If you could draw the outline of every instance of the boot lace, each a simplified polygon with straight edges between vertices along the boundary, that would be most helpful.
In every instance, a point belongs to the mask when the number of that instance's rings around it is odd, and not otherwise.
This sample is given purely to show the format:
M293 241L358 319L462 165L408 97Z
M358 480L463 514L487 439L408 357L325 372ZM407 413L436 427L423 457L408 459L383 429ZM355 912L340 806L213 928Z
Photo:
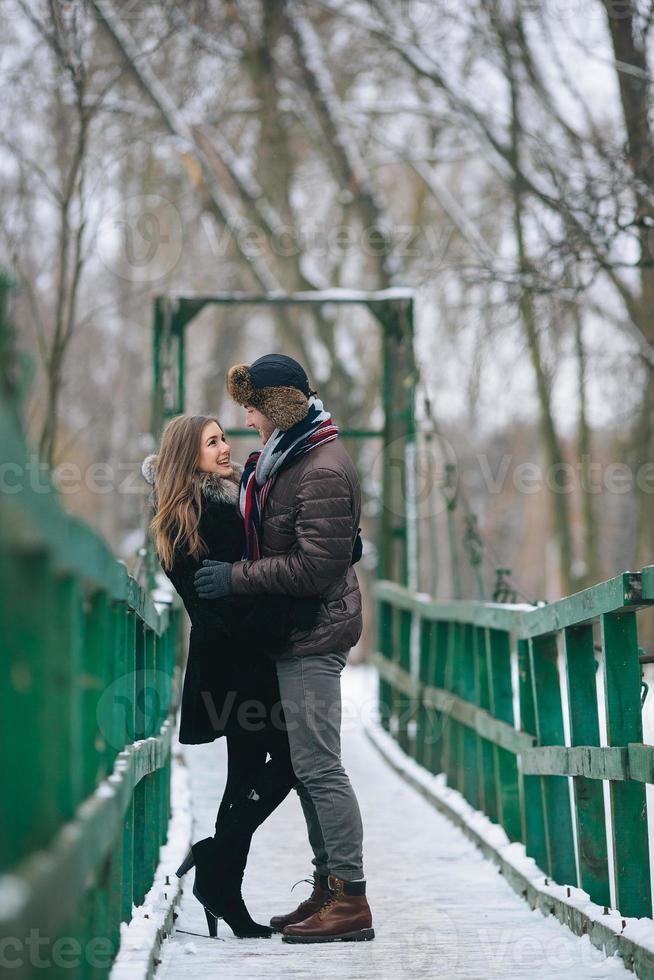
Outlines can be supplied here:
M303 882L305 882L312 885L314 884L314 879L312 878L304 878L299 880L291 887L290 891L292 892L297 885Z
M318 912L318 916L321 920L328 910L335 904L336 904L343 894L343 889L342 885L337 885L321 907Z

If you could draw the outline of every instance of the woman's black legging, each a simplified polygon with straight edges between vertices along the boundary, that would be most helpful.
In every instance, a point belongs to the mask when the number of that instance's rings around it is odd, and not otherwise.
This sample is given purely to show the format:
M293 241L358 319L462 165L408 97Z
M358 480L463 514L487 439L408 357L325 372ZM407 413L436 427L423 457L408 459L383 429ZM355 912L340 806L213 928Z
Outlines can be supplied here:
M228 768L226 785L217 816L215 830L216 839L222 839L238 850L238 863L244 869L252 836L257 827L268 817L285 798L298 781L292 767L287 735L284 731L268 730L257 734L227 735Z

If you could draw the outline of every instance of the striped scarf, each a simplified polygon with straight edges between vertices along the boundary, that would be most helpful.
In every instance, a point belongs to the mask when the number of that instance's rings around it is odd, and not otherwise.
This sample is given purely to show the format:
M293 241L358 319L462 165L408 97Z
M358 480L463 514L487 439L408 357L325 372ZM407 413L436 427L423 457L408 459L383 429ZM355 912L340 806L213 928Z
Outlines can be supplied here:
M245 559L256 560L261 557L262 534L262 516L268 495L277 474L295 458L337 438L339 429L333 424L330 414L325 411L321 400L313 395L309 400L309 411L305 419L285 431L275 429L262 450L251 453L246 462L241 480L239 506L245 525L246 546Z

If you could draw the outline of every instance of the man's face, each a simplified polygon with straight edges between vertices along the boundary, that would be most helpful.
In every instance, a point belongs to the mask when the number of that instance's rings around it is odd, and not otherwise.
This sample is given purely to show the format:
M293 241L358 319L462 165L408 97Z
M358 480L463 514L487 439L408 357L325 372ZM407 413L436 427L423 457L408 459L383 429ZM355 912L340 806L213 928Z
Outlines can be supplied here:
M245 406L246 412L246 427L257 430L259 433L263 444L265 445L275 428L271 420L257 409L249 405Z

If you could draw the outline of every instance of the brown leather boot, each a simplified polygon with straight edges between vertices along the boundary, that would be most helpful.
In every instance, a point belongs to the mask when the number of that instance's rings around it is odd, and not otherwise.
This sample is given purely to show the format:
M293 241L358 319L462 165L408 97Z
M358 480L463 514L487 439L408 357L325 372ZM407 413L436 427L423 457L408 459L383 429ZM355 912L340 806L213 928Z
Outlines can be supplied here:
M331 897L331 893L328 883L328 876L313 872L313 890L309 898L304 901L292 912L285 915L273 916L270 921L270 926L276 931L281 932L287 925L296 924L313 915Z
M375 934L372 925L372 916L365 894L365 881L349 882L329 875L329 885L333 893L317 912L300 922L286 927L283 931L282 941L289 943L322 943L340 941L365 941L374 939Z

